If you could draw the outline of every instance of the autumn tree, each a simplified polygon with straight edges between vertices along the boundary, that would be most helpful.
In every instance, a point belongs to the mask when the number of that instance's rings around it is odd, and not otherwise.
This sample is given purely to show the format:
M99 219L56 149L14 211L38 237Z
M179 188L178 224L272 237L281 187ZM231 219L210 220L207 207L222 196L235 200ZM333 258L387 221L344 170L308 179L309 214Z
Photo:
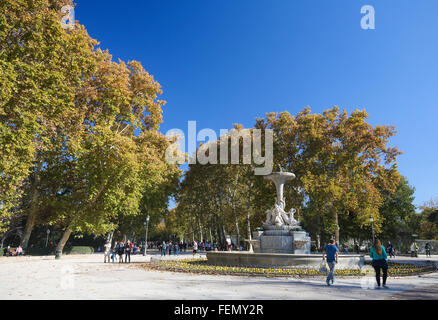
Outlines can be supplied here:
M2 178L1 185L8 185L2 188L1 196L6 204L2 213L10 212L10 208L16 204L18 199L23 200L22 209L28 217L22 244L25 248L36 220L36 211L39 205L38 198L40 176L46 156L46 152L52 150L59 141L60 132L69 131L67 118L74 105L75 92L84 77L90 76L90 53L96 42L88 36L84 28L79 26L67 33L60 24L62 5L72 4L71 1L52 1L46 0L20 1L1 1L0 6L1 17L0 22L0 78L2 90L0 102L1 132L1 166ZM25 197L20 199L22 192L26 193Z
M418 215L415 210L415 205L413 205L415 188L410 185L405 177L401 177L400 181L396 188L395 192L391 193L387 191L383 191L384 200L383 205L379 208L379 212L383 219L381 231L380 233L383 238L395 242L402 242L411 238L411 235L416 233L414 220Z
M383 196L380 190L394 191L399 181L399 175L397 171L396 157L399 153L398 149L387 146L389 138L395 134L395 129L390 126L372 126L366 122L368 115L365 111L356 110L349 115L345 110L341 112L337 106L320 114L312 114L310 108L306 108L295 117L286 112L279 114L268 114L266 122L274 129L276 145L274 147L276 159L297 175L296 184L297 190L301 190L308 209L304 218L304 222L319 222L320 233L334 234L336 241L340 242L340 220L343 216L354 215L352 222L360 227L369 225L369 216L373 216L377 231L379 231L383 219L379 214L379 208L383 202Z
M161 114L161 107L164 102L156 99L161 92L159 84L143 68L139 63L134 61L127 64L122 62L114 63L108 53L98 51L99 61L96 72L86 85L85 95L78 94L76 102L78 110L82 110L75 133L68 141L64 161L56 161L54 168L59 173L59 164L68 165L61 171L64 178L58 177L58 185L61 180L69 190L62 200L54 203L61 208L52 222L66 226L64 234L56 249L60 252L72 232L102 234L115 229L118 216L133 216L141 214L141 200L153 194L160 195L161 207L168 202L158 189L162 187L165 192L169 190L165 185L176 181L178 170L175 166L169 166L164 160L164 153L169 144L165 137L157 132L162 119Z
M236 241L243 244L245 239L250 239L252 226L259 226L266 216L265 211L273 202L273 198L268 196L275 188L259 176L254 176L254 170L257 165L252 161L248 163L243 163L243 137L235 140L235 147L229 133L214 141L208 142L220 151L223 144L223 150L228 150L228 164L220 164L220 153L217 154L217 164L204 164L197 163L189 165L189 169L180 185L176 197L178 205L175 211L182 233L196 240L210 240L225 244L226 236L234 233L237 237ZM249 137L251 144L254 137L251 129L244 129L241 125L235 124L233 129ZM231 147L237 148L239 156L239 164L231 164ZM198 148L197 153L205 152L207 148L204 144ZM267 188L271 192L264 192Z
M396 133L392 126L372 126L367 122L368 114L364 111L357 110L350 114L336 107L314 115L308 107L294 116L287 112L266 114L266 118L257 120L254 129L272 129L274 133L274 169L279 165L285 170L294 172L297 177L285 186L286 205L297 209L296 216L313 237L322 241L333 235L339 243L341 226L345 227L345 238L369 228L369 216L374 216L376 231L380 232L384 217L379 210L384 201L385 195L393 193L398 185L400 176L397 170L396 157L400 152L396 149L388 146L389 139ZM232 231L240 238L242 228L245 224L249 238L250 229L260 225L265 217L265 211L273 205L274 186L253 174L254 164L244 165L241 160L239 164L190 165L179 190L177 211L189 219L194 219L191 228L202 229L202 220L224 234Z
M0 12L4 13L0 19L0 84L6 89L0 93L0 152L0 199L4 204L1 212L3 218L20 209L26 217L27 222L22 240L23 247L27 247L33 228L40 223L51 224L65 230L57 248L60 252L72 232L102 234L118 227L124 216L141 215L153 202L155 207L165 207L170 193L178 178L179 168L164 161L164 153L170 142L157 131L162 121L162 107L165 103L157 98L161 93L161 87L139 62L115 62L109 53L98 48L97 42L88 35L84 27L76 23L74 28L64 29L60 22L63 15L61 8L65 5L72 5L71 1L38 0L32 1L8 1L0 2Z
M438 200L430 200L420 207L421 211L419 215L420 217L419 221L417 228L417 233L421 239L435 240L438 239Z

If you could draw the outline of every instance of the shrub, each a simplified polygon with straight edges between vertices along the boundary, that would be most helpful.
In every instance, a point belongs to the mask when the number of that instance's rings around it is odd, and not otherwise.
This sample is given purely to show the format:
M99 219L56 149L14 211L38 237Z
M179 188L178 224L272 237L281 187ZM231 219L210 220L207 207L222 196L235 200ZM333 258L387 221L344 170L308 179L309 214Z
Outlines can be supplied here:
M47 247L31 247L33 248L29 248L26 253L27 255L36 256L42 256L51 255L55 254L55 248L53 247L51 248Z
M94 248L89 246L75 246L67 248L66 248L63 253L66 254L93 254L94 252Z

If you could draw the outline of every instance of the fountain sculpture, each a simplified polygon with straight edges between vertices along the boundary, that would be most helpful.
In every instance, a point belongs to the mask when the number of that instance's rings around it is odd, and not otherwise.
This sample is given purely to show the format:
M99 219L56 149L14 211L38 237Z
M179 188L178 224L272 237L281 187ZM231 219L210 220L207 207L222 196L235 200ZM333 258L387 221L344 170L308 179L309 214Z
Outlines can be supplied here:
M286 204L283 195L283 190L286 182L294 179L295 175L290 172L284 172L280 166L280 171L264 176L264 178L271 181L275 184L277 193L276 201L272 210L267 210L266 220L263 224L263 233L259 234L251 243L254 247L254 252L267 253L283 253L310 254L310 237L301 227L299 223L294 217L296 211L293 207L287 213L285 210Z

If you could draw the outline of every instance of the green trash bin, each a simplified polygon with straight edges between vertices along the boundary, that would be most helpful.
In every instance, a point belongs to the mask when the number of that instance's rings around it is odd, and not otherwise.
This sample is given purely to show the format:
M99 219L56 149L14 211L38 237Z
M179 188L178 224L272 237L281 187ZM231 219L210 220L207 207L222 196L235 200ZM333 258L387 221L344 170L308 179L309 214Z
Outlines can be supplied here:
M56 252L55 259L60 259L62 254L62 250L57 250Z

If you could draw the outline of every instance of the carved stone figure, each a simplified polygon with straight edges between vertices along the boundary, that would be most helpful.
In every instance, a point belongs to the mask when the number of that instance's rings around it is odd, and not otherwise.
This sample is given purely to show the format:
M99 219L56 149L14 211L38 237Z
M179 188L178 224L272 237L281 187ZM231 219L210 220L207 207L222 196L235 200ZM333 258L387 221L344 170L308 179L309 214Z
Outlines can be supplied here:
M275 205L273 210L267 210L266 221L262 224L269 226L269 225L278 227L285 226L299 226L298 220L294 219L294 214L296 210L292 208L289 212L286 212L285 209L286 204L283 195L283 189L284 185L287 181L295 178L295 175L292 173L282 171L280 166L280 172L275 172L268 175L264 178L273 181L276 186L277 194Z

